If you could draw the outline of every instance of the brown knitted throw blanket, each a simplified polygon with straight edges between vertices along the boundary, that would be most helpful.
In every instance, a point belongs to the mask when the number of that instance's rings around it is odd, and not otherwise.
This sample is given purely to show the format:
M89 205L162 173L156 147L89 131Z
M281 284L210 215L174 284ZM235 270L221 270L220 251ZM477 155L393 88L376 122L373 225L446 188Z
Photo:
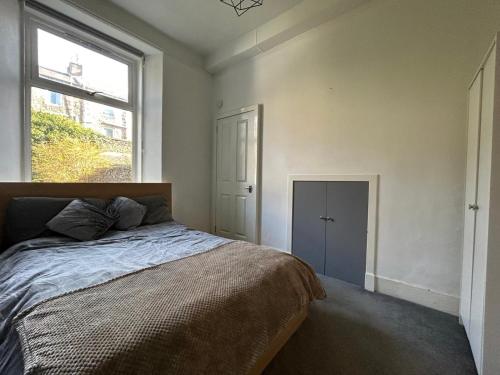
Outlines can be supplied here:
M16 318L16 327L21 339L26 374L244 374L251 370L260 356L265 352L272 340L284 330L288 323L314 299L324 297L324 291L311 268L294 257L271 249L242 242L234 242L211 251L136 272L99 285L72 292L43 302L25 311Z

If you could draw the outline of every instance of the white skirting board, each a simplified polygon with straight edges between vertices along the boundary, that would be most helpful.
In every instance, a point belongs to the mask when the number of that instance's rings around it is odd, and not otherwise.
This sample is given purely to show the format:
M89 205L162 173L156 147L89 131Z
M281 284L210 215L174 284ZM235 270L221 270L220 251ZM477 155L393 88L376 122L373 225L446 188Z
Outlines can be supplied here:
M406 282L385 277L367 273L365 279L367 285L374 285L375 292L388 295L418 304L457 316L459 315L459 309L460 297L443 293L420 286L407 283Z

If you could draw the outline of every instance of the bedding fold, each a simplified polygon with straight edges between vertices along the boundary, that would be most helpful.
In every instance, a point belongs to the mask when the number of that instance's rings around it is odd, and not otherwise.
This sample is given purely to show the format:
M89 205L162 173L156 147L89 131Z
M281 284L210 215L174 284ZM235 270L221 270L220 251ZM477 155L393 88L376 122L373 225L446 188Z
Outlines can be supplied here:
M312 300L325 297L324 291L311 268L293 256L272 249L241 242L230 242L216 249L129 273L100 284L68 292L33 305L18 315L14 323L21 340L25 374L51 374L60 373L83 374L247 374L272 342L300 312L304 311Z
M23 242L10 248L0 255L0 375L18 375L23 373L23 360L18 336L12 324L13 318L28 308L45 300L65 294L72 291L97 285L117 277L150 267L215 249L231 241L210 234L190 229L183 225L173 222L141 227L125 232L117 231L108 233L102 238L96 241L82 242L63 237L53 237L39 238Z

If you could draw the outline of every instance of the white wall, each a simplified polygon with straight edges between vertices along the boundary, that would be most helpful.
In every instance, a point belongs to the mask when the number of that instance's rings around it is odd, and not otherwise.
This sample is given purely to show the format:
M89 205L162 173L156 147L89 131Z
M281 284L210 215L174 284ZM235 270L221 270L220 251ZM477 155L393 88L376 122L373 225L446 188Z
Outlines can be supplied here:
M163 129L152 129L150 124L144 123L146 142L156 149L148 148L145 154L145 169L147 179L164 180L173 183L174 217L178 220L201 229L209 229L210 176L207 172L210 168L210 129L212 114L210 103L212 84L212 77L202 69L202 59L198 56L141 20L108 2L96 0L42 0L45 4L55 6L62 10L70 4L78 10L91 15L119 30L128 33L134 38L150 45L163 53L163 74L155 78L162 80L163 98L160 102ZM21 134L22 122L21 90L23 86L21 71L21 19L18 0L0 0L0 135L0 180L20 181L22 174L21 154L22 150ZM146 118L159 118L157 113L150 113ZM151 77L146 77L145 84L152 86ZM150 168L152 162L160 169L156 172Z
M165 58L166 77L165 87L166 95L166 117L163 137L164 153L164 179L173 182L174 215L177 220L209 232L210 222L211 181L211 134L212 112L211 108L212 88L212 78L205 73L195 70L172 59Z
M379 220L377 268L379 290L457 314L460 283L465 163L465 129L467 85L495 33L500 27L500 2L487 0L373 0L351 12L304 34L253 59L232 67L215 77L215 101L224 100L223 111L258 103L264 104L262 238L264 245L286 248L287 174L380 174Z
M21 177L21 156L22 158L21 145L22 141L21 114L20 106L22 89L21 80L21 56L19 52L21 47L21 29L19 23L19 6L17 1L9 1L1 0L0 3L0 179L4 181L19 181Z

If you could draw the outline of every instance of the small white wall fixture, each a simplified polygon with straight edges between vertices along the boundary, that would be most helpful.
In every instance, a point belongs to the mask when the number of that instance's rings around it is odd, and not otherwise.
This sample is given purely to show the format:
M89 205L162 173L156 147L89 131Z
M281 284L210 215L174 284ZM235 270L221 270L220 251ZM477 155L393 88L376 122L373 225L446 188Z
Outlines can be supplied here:
M365 280L365 290L375 292L376 268L376 257L377 237L378 225L377 221L378 209L378 201L379 175L374 174L362 175L327 175L305 174L288 175L288 204L287 227L287 249L291 254L292 248L292 234L293 212L294 182L303 181L323 181L327 182L338 181L356 181L369 183L369 193L368 214L367 233L366 265Z

